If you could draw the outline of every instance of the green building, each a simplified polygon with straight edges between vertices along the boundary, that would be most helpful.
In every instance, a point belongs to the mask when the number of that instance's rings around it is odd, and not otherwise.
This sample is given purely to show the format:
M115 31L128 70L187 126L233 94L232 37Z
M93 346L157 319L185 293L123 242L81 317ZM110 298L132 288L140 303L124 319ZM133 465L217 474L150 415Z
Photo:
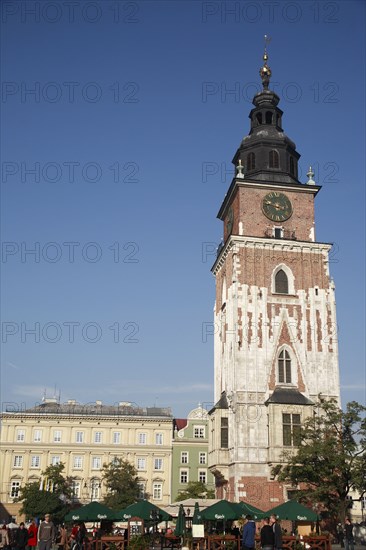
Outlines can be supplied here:
M199 405L198 408L191 411L186 419L174 419L174 427L172 457L172 473L171 496L171 502L175 501L180 491L186 490L189 482L196 482L200 481L206 485L207 489L214 489L214 478L208 468L208 439L209 435L208 412Z

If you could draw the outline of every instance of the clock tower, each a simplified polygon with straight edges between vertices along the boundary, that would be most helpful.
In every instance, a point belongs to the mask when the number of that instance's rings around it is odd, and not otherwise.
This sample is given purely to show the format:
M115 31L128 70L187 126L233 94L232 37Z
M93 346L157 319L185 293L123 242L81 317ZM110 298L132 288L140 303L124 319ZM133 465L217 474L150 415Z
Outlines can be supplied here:
M298 181L298 154L295 143L282 130L282 115L277 94L269 89L271 73L266 49L260 71L263 88L253 99L254 108L250 112L250 132L242 141L233 158L236 174L218 212L218 218L223 221L224 240L212 269L216 279L215 326L215 405L210 412L210 441L209 466L215 477L217 497L233 501L244 500L266 510L288 499L292 488L273 479L271 475L272 467L283 462L283 451L295 450L297 433L305 419L312 413L319 398L340 400L336 314L334 284L329 273L330 244L315 241L314 200L320 188L313 179L314 173L309 169L307 183Z

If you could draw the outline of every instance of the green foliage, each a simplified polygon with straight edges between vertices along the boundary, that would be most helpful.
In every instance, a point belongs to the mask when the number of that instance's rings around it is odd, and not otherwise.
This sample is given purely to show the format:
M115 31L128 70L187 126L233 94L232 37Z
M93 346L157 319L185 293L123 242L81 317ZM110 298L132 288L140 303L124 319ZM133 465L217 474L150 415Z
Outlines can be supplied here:
M215 491L213 490L207 489L206 485L202 482L189 482L185 490L183 491L179 491L176 501L181 501L190 498L202 498L203 494L207 498L215 498Z
M60 522L63 518L70 508L69 498L72 492L71 485L72 478L65 478L62 474L65 465L61 463L47 468L41 474L43 482L43 486L41 489L39 482L26 483L22 488L21 486L17 500L22 503L20 512L28 518L35 517L43 517L45 513L50 513L55 522Z
M366 408L356 402L349 402L345 412L339 409L335 401L320 401L315 409L313 416L304 423L299 436L299 446L296 454L285 452L282 458L286 465L273 467L272 474L280 481L290 482L295 486L302 487L298 492L298 499L306 501L312 505L318 505L318 511L326 510L333 518L343 521L347 510L347 497L351 489L356 489L362 494L366 489L365 479L366 463L366 420L365 416Z
M149 548L149 539L143 535L137 535L130 538L128 546L128 550L145 550Z
M104 504L109 507L115 510L120 510L137 501L139 494L139 488L136 468L126 460L116 458L111 463L103 465L102 476L107 489L107 494L104 499Z

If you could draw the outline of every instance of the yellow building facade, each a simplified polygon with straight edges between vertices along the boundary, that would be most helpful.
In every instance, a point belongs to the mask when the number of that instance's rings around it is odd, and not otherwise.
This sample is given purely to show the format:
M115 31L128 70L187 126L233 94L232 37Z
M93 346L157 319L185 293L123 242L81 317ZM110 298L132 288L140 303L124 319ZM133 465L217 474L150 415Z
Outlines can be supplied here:
M61 463L65 464L64 475L73 477L74 498L82 504L95 500L102 500L106 490L102 477L103 464L112 462L115 457L125 459L136 467L142 496L159 506L170 504L171 485L173 418L170 409L152 408L143 408L125 402L110 406L103 405L101 401L85 405L81 405L71 400L64 404L59 404L56 399L46 399L39 405L23 411L15 410L2 413L1 443L0 452L1 476L1 502L9 514L19 519L20 504L15 501L21 486L28 482L39 482L41 487L48 482L42 478L41 474L49 465Z

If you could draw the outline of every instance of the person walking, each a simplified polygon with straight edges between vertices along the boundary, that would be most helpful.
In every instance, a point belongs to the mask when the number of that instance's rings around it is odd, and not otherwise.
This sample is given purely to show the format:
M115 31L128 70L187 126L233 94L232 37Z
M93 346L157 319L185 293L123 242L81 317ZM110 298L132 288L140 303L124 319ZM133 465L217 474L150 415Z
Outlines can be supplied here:
M256 530L255 523L252 519L252 516L248 515L246 517L246 522L243 529L242 542L242 550L253 550L255 547L255 534Z
M271 515L270 518L270 523L272 527L274 536L274 550L278 550L282 549L282 531L279 523L278 523L276 515Z
M344 536L345 550L354 550L354 546L353 527L354 527L349 517L347 517L345 521L344 532Z
M262 550L273 550L274 546L274 533L273 528L270 524L270 518L266 516L263 520L263 524L260 532L260 536L261 546Z
M30 524L28 528L28 540L27 544L28 550L34 550L37 545L37 541L38 527L34 519L32 519Z
M45 514L45 519L41 523L38 530L38 542L39 550L50 550L52 545L55 541L56 533L55 527L53 523L50 519L50 514Z
M25 526L24 522L20 522L19 527L16 531L14 539L15 543L16 550L25 550L28 542L28 531Z
M5 524L1 527L0 532L0 550L6 549L10 544L9 535L8 536L8 531Z
M59 539L58 546L59 550L66 550L67 546L67 532L66 528L64 524L62 524L59 529Z

